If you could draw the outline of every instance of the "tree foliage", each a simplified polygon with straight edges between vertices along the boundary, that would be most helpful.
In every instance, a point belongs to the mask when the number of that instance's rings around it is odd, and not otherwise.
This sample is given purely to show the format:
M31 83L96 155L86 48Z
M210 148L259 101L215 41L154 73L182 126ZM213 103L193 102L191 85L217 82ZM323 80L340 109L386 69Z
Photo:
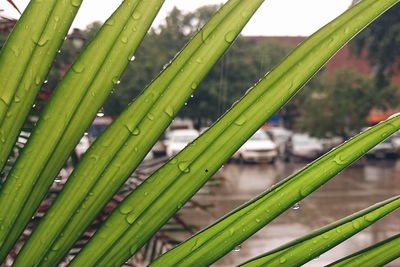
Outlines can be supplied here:
M372 77L367 77L353 70L347 69L342 69L335 74L331 79L323 75L319 79L315 80L313 86L310 87L307 95L302 94L302 101L300 105L303 114L297 119L296 128L310 133L315 136L322 137L331 135L340 136L347 138L352 132L359 130L367 125L366 119L368 115L373 108L385 109L398 103L399 98L396 92L396 87L391 85L379 90L375 85Z
M277 64L294 47L289 44L276 41L269 41L257 42L249 38L241 36L200 85L195 95L188 101L187 105L178 116L193 119L198 127L209 121L217 119L236 100L244 94L244 88L248 88L258 80L260 76ZM127 69L119 85L115 89L105 105L105 112L109 115L117 115L137 96L141 89L145 87L148 82L155 78L166 62L172 59L179 50L204 24L218 8L218 6L205 6L189 13L184 13L176 8L172 10L163 24L151 30L143 42L142 46L137 52L135 61Z
M368 56L369 60L376 72L377 81L378 85L387 85L390 77L394 74L394 72L399 70L400 48L400 21L399 17L400 9L400 4L397 4L384 14L357 36L352 43L353 50L359 55L365 48L368 52Z

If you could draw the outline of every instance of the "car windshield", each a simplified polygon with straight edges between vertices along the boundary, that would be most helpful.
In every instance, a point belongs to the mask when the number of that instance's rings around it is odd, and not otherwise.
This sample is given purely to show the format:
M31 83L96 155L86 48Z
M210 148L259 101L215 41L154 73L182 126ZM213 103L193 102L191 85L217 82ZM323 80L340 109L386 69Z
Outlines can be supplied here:
M319 143L318 139L305 135L295 135L292 137L293 143L300 144L306 144L304 145L313 144L319 144Z
M250 139L250 140L255 141L270 140L269 136L265 133L262 131L257 131Z
M174 142L183 143L188 143L194 140L197 136L193 135L180 135L178 136L174 136L173 139Z

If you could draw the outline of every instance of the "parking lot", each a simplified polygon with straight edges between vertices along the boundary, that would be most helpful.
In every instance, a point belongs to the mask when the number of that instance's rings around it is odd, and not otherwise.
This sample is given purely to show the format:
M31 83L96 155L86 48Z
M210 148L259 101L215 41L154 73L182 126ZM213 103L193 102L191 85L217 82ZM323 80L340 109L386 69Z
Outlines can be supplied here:
M240 251L233 251L212 266L234 266L289 241L341 218L398 194L400 190L400 160L387 160L365 159L345 170L300 203L300 208L287 211L248 240L242 244ZM307 162L289 163L279 160L274 164L243 164L231 163L224 166L216 176L222 177L220 186L209 188L211 195L202 194L195 197L198 201L210 203L215 206L210 210L215 216L208 216L195 210L188 210L184 212L184 218L189 222L201 227L206 226L231 210L249 200L282 179L305 166ZM387 238L400 232L400 213L397 211L378 222L305 266L323 266L335 260ZM400 261L398 260L387 266L400 266Z

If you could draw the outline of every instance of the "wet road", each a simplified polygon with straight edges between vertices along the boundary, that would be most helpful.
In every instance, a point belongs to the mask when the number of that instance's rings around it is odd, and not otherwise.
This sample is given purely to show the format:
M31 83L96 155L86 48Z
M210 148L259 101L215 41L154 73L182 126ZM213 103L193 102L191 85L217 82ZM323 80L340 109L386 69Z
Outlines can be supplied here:
M228 266L235 266L251 258L312 231L341 218L391 197L400 194L400 161L390 160L385 161L369 160L348 168L300 203L300 208L288 210L245 242L243 243L240 251L233 251L217 262L213 266L217 267ZM208 216L202 212L191 210L184 212L185 220L203 228L236 207L256 196L264 190L291 174L304 167L306 163L285 164L281 161L273 165L268 164L248 165L227 164L218 174L224 178L222 184L217 187L210 187L206 190L212 190L212 196L199 195L194 198L199 201L214 204L212 211L215 217ZM400 233L400 211L398 210L323 255L304 266L323 266L333 261L378 242L391 236ZM400 266L400 259L387 266Z

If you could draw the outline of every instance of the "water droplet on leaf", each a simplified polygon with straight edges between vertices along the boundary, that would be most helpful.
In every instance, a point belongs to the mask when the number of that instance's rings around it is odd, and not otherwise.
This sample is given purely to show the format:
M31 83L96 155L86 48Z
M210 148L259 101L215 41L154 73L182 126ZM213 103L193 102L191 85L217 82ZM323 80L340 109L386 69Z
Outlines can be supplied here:
M136 11L135 11L132 16L133 19L135 20L139 20L141 17L141 13Z
M190 163L189 161L183 161L179 163L178 166L178 167L180 170L181 171L185 173L189 173L190 171L190 167L189 169Z
M225 41L229 43L231 43L235 40L236 36L236 33L233 31L228 32L225 36Z
M233 251L238 252L241 250L242 246L240 245L236 246L233 250Z
M79 7L81 3L81 0L71 0L71 5L75 7Z

